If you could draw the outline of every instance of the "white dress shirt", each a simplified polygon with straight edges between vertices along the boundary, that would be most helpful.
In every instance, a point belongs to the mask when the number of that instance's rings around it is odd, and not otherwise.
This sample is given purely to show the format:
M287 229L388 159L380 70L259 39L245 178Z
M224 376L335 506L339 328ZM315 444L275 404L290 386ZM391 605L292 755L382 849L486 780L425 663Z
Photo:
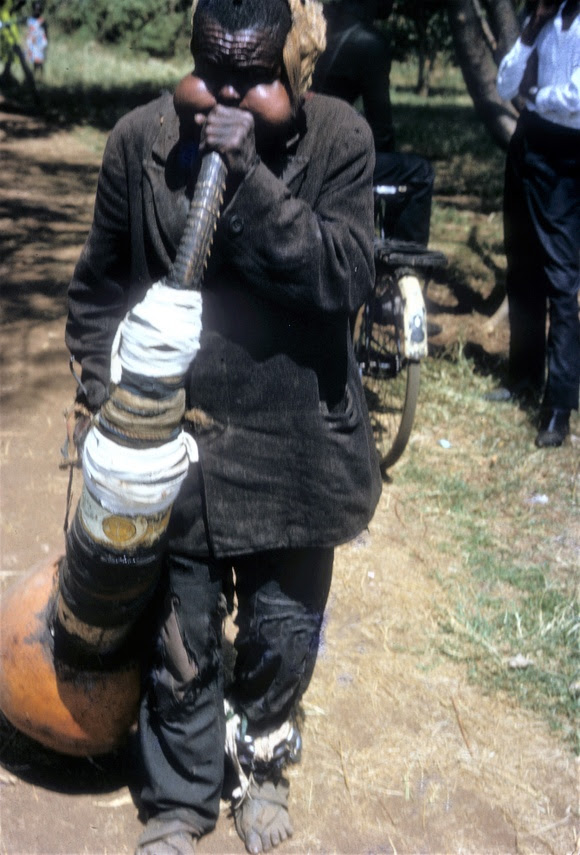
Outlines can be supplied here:
M523 45L520 37L498 67L497 88L502 99L510 100L517 96L528 59L535 48L538 53L538 85L529 91L536 99L526 98L526 107L547 120L567 127L580 130L580 14L576 15L569 29L564 31L562 27L562 15L563 3L554 17L544 25L533 46Z

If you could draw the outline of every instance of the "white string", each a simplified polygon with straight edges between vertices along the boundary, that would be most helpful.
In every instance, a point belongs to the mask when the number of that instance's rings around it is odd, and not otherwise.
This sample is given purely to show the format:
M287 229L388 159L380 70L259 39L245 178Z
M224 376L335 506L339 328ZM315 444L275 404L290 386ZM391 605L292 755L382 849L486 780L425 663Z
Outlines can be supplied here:
M168 287L163 280L152 285L141 302L128 312L120 324L113 342L111 358L111 381L116 384L120 382L123 368L135 374L150 377L183 377L199 349L202 324L202 299L200 291L182 290Z
M242 722L242 717L237 713L228 699L224 699L224 706L226 717L225 753L231 761L238 776L239 784L232 792L232 796L238 805L242 803L250 787L251 777L247 775L239 758L238 747ZM244 740L251 748L251 754L254 761L265 763L273 760L276 755L276 749L289 742L294 732L294 724L288 720L277 728L256 737L246 736Z
M120 445L104 436L95 425L88 433L83 450L83 474L86 487L97 501L106 509L112 513L130 516L141 514L149 516L168 510L175 500L188 470L189 464L198 460L198 448L192 436L184 431L175 439L153 448L132 448Z

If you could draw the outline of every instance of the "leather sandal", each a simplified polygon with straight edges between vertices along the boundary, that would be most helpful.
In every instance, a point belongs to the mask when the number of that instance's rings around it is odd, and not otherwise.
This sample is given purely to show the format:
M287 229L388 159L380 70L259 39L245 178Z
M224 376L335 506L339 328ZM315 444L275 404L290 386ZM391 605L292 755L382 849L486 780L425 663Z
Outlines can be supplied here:
M291 836L293 832L292 824L288 812L289 783L283 778L276 784L269 780L259 784L252 778L247 792L242 802L233 807L235 827L247 850L252 855L263 852L268 852Z
M197 836L193 831L191 826L179 819L165 820L155 818L148 821L144 830L137 842L135 855L193 855L196 851L196 844Z

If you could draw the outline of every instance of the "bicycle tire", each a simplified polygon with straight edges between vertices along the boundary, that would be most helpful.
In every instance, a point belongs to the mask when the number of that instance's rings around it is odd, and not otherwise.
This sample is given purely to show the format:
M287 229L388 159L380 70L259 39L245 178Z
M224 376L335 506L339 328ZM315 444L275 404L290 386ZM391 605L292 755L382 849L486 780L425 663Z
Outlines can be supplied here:
M372 303L364 308L360 322L356 350L361 368L362 380L376 446L383 474L400 459L408 443L413 425L418 401L420 381L420 362L416 360L407 360L402 354L403 321L401 303L392 297L390 317L381 317L378 323L372 316L374 309ZM399 289L390 283L391 295ZM388 293L383 291L381 299Z
M394 465L400 459L408 444L414 422L420 386L420 361L410 361L401 372L405 377L405 397L398 428L389 449L383 454L379 451L381 466L383 473Z

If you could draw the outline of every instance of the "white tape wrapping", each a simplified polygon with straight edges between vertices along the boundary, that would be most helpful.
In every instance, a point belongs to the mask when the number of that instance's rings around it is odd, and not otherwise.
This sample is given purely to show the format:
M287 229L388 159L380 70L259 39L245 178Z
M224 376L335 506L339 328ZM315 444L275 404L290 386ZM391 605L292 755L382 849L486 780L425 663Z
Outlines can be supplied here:
M155 378L172 377L184 377L199 348L202 323L202 298L200 292L174 289L159 281L150 286L143 300L128 313L119 326L112 346L111 363L111 381L116 384L120 382L123 367L134 374Z
M104 436L96 426L88 432L83 451L83 474L86 487L97 501L111 513L129 516L158 514L169 509L175 500L188 470L189 464L198 460L198 448L192 436L183 431L177 438L158 447L134 449L120 445Z

